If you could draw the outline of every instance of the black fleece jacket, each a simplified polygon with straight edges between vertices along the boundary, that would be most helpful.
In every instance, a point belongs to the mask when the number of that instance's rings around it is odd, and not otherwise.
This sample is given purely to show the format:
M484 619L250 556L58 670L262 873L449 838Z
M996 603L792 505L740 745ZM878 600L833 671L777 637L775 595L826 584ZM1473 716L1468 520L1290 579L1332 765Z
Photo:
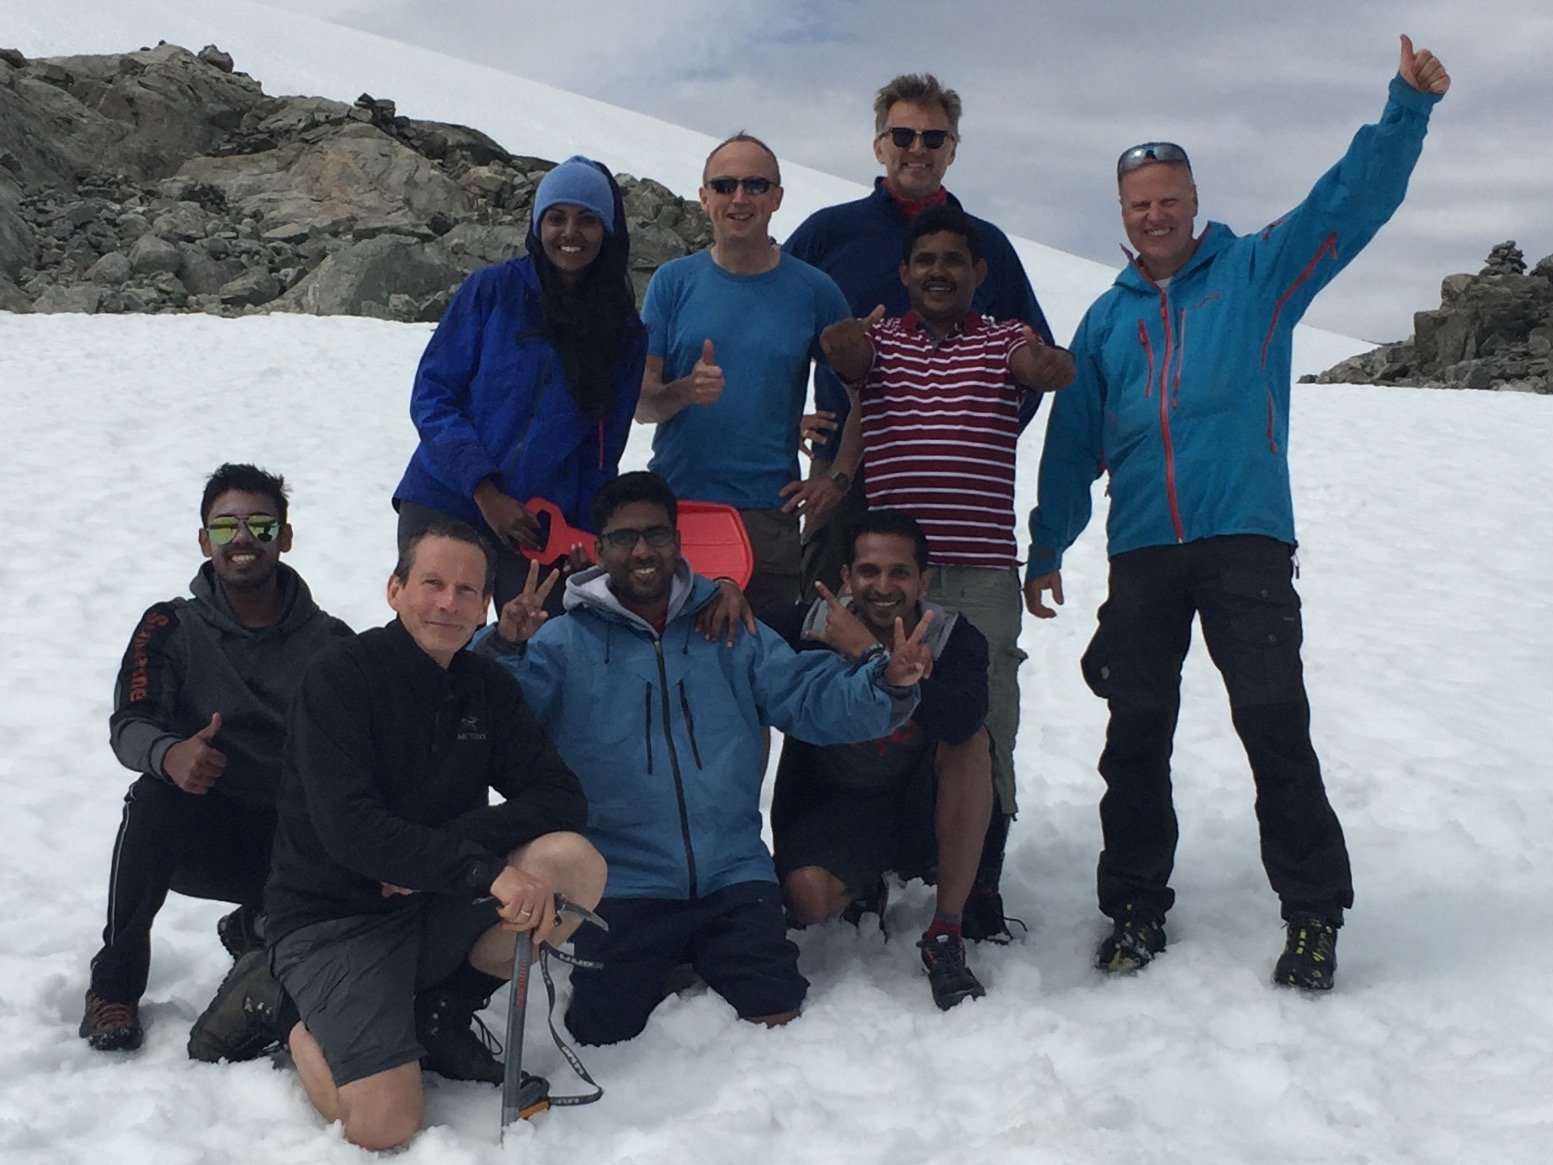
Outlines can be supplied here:
M515 681L496 663L460 651L446 671L424 653L398 621L333 646L309 667L289 715L272 870L265 897L270 941L313 921L394 911L409 900L382 896L382 884L473 899L485 895L510 850L548 832L585 828L587 806L580 786L531 714ZM489 805L489 788L506 798L500 805Z

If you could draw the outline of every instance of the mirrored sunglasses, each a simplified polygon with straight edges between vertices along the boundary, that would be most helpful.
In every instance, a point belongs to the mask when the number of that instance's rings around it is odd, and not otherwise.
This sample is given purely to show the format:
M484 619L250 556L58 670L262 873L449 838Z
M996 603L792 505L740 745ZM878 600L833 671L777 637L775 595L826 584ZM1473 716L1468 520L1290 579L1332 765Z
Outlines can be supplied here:
M765 177L755 176L739 178L723 176L708 179L706 184L711 190L720 195L731 195L742 185L745 192L752 196L764 195L776 184L773 180Z
M269 543L277 539L281 523L277 517L266 514L253 514L245 517L223 516L211 519L204 529L213 545L223 546L232 542L238 535L241 529L245 527L255 540L262 543Z
M1117 174L1118 178L1143 166L1154 163L1168 163L1185 165L1189 172L1191 168L1189 159L1183 148L1171 142L1148 142L1129 148L1120 155L1117 165Z
M943 129L918 130L902 127L891 127L878 136L888 136L896 148L909 149L919 136L925 149L936 150L942 147L951 136L950 131Z
M601 535L601 541L615 549L624 550L634 549L639 539L644 539L650 547L661 548L672 544L677 532L673 526L654 526L642 529L622 528L613 530Z

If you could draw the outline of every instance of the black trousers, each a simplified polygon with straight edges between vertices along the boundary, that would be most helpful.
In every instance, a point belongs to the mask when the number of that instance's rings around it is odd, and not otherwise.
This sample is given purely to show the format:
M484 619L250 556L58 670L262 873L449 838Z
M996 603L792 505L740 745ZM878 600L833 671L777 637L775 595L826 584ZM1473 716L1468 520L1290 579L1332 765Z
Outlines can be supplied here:
M1128 552L1111 559L1109 595L1099 614L1099 627L1082 661L1086 683L1109 704L1110 718L1099 770L1107 788L1100 805L1103 841L1097 877L1100 908L1113 919L1130 908L1163 916L1175 899L1168 885L1179 833L1171 789L1171 752L1180 703L1181 670L1189 646L1193 617L1199 618L1209 654L1224 679L1235 727L1247 754L1253 775L1263 864L1285 916L1309 912L1341 922L1343 910L1352 905L1352 877L1341 826L1327 798L1309 731L1310 712L1302 675L1300 602L1292 580L1292 548L1269 537L1238 535Z
M170 889L194 897L231 902L258 911L268 873L276 819L273 810L213 793L191 795L158 778L143 774L128 790L112 859L103 947L92 960L91 991L105 999L121 1002L137 1002L145 989L149 973L151 926Z

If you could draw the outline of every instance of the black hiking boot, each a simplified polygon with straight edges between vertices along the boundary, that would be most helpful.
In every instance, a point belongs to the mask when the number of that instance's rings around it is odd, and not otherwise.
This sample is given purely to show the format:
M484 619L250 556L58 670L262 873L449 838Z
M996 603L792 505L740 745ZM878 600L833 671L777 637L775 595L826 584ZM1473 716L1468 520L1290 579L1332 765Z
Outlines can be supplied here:
M1297 915L1287 920L1286 945L1275 966L1273 980L1276 984L1313 991L1327 991L1333 988L1336 965L1335 952L1337 926L1328 919L1309 915Z
M448 1079L503 1084L503 1064L495 1057L503 1050L492 1033L475 1015L488 1001L465 997L444 988L433 988L418 995L414 1004L416 1036L427 1052L421 1063L424 1067Z
M283 1033L278 1030L285 990L270 972L267 953L262 947L242 955L226 975L210 1003L191 1028L188 1045L190 1059L212 1063L224 1060L237 1062L255 1059L282 1040Z
M1029 928L1022 920L1005 916L1003 898L995 886L976 883L967 898L962 913L962 934L967 941L990 942L1004 945L1014 940L1009 925L1016 922L1026 933Z
M966 965L964 943L951 935L940 934L930 939L925 936L918 944L922 960L928 974L934 1001L941 1010L948 1010L967 998L979 998L985 996L985 989Z
M1166 937L1163 918L1156 915L1135 914L1132 907L1128 907L1121 916L1113 920L1113 930L1098 946L1095 958L1096 968L1109 972L1134 972L1143 968L1166 947Z
M234 962L250 951L260 949L264 946L264 941L260 934L258 926L259 908L254 906L241 906L218 920L217 929L219 940Z
M880 877L872 888L854 899L843 912L841 916L842 920L856 927L860 927L863 915L871 913L876 916L881 933L887 933L885 922L885 913L888 905L889 893L888 885L884 878Z
M95 1049L102 1051L134 1050L142 1045L144 1032L138 1017L138 1002L123 1003L107 1000L88 990L85 999L85 1008L78 1032Z

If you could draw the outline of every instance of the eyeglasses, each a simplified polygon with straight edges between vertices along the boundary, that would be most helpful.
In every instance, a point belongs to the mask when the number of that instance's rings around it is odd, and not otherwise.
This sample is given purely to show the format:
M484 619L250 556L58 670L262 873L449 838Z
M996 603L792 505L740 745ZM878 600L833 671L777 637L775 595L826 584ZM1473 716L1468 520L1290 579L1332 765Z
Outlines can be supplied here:
M256 513L245 517L223 516L214 518L204 527L209 538L214 545L224 546L232 542L238 535L241 529L245 527L255 540L262 543L269 543L277 539L281 524L279 519L269 514Z
M725 176L707 179L706 186L719 195L732 195L741 185L748 195L757 196L767 193L775 184L774 180L757 176L737 178Z
M601 535L601 541L618 550L629 550L634 549L639 539L645 539L649 547L660 548L670 545L675 540L676 532L675 527L663 525L648 527L643 529L623 528L615 529Z
M932 151L941 148L952 135L949 130L941 129L918 130L904 127L891 127L880 133L878 137L888 136L893 144L899 149L909 149L919 136L925 149Z
M1189 159L1183 148L1171 142L1148 142L1129 148L1120 155L1117 164L1117 175L1119 180L1125 174L1152 163L1167 163L1184 165L1190 173L1191 167Z

